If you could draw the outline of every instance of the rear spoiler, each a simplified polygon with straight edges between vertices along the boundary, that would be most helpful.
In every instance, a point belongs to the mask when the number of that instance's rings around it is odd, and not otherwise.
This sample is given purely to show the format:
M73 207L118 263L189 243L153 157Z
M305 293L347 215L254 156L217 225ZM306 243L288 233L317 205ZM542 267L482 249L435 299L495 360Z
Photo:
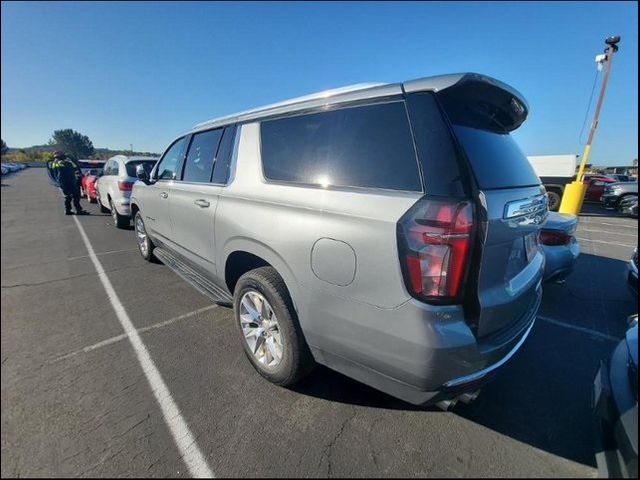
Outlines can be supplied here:
M403 88L406 93L413 93L423 91L432 91L436 94L452 123L504 133L510 132L518 128L526 119L530 108L523 95L512 87L496 79L476 73L464 73L414 80L403 84Z

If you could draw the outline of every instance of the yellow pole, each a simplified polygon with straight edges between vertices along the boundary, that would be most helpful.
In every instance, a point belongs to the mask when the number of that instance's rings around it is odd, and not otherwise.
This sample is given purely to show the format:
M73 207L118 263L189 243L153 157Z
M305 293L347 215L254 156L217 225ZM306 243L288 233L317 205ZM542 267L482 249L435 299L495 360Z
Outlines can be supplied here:
M581 210L586 188L583 182L583 178L584 172L590 152L592 143L597 126L611 67L614 52L618 50L617 44L621 38L618 37L610 37L605 40L608 46L606 50L606 63L603 81L596 109L594 113L594 118L592 122L589 136L583 154L577 175L576 180L566 185L564 191L560 207L558 212L578 215Z

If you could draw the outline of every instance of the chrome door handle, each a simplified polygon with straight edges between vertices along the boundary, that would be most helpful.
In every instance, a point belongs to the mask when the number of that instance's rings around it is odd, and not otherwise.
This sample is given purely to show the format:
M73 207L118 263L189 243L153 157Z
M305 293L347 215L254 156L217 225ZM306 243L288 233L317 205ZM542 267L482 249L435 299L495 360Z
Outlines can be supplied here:
M198 199L194 201L194 204L202 208L206 208L210 206L210 202L206 200L202 199Z
M166 198L164 199L168 198L168 194L166 192L162 192L158 195L162 198Z

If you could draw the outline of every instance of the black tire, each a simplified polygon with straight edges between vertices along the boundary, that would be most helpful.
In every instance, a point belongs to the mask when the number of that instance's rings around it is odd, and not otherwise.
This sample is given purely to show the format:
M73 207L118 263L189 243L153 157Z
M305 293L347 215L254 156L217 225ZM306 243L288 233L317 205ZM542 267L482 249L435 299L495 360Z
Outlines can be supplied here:
M136 234L136 240L140 254L147 261L151 263L158 263L157 259L153 253L155 246L153 242L148 235L146 231L146 227L142 216L138 210L134 217L134 227ZM143 228L146 235L147 247L147 251L145 255L142 248L138 240L138 220L142 223Z
M549 210L552 211L556 211L559 209L561 201L561 196L559 192L552 190L548 190L547 193L549 204Z
M111 199L109 201L111 214L114 221L114 225L118 228L122 229L128 227L130 223L130 218L127 216L123 216L118 213Z
M100 212L103 213L110 213L110 210L103 205L101 200L98 196L97 198L97 201L100 207Z
M241 276L236 285L234 293L234 318L246 356L258 372L269 381L281 386L291 386L300 380L312 370L315 364L312 356L303 334L287 288L283 280L273 267L261 267L250 271ZM279 364L274 367L270 367L259 362L251 351L244 336L240 321L240 302L244 294L251 290L256 291L264 296L271 306L277 318L283 346L282 358Z

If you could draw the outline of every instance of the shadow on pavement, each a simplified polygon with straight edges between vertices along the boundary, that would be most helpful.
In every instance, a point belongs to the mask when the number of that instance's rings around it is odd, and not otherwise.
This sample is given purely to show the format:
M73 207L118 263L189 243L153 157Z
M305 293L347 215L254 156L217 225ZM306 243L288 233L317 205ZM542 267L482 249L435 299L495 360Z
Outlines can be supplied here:
M593 419L591 408L591 391L593 380L601 361L607 360L615 345L613 340L596 337L538 319L530 337L517 355L501 369L493 380L485 386L477 400L469 405L458 403L452 413L504 435L553 454L583 464L595 466ZM635 301L627 289L623 276L625 262L600 256L583 254L579 258L574 272L564 285L547 284L540 314L570 325L601 332L620 339L626 330L626 317L638 310ZM437 407L417 407L382 393L323 367L318 367L311 375L293 388L297 392L335 402L392 410L433 410L438 411Z
M629 216L621 213L617 211L612 209L611 210L603 208L602 204L595 202L584 202L579 215L581 217L609 217L632 218Z

